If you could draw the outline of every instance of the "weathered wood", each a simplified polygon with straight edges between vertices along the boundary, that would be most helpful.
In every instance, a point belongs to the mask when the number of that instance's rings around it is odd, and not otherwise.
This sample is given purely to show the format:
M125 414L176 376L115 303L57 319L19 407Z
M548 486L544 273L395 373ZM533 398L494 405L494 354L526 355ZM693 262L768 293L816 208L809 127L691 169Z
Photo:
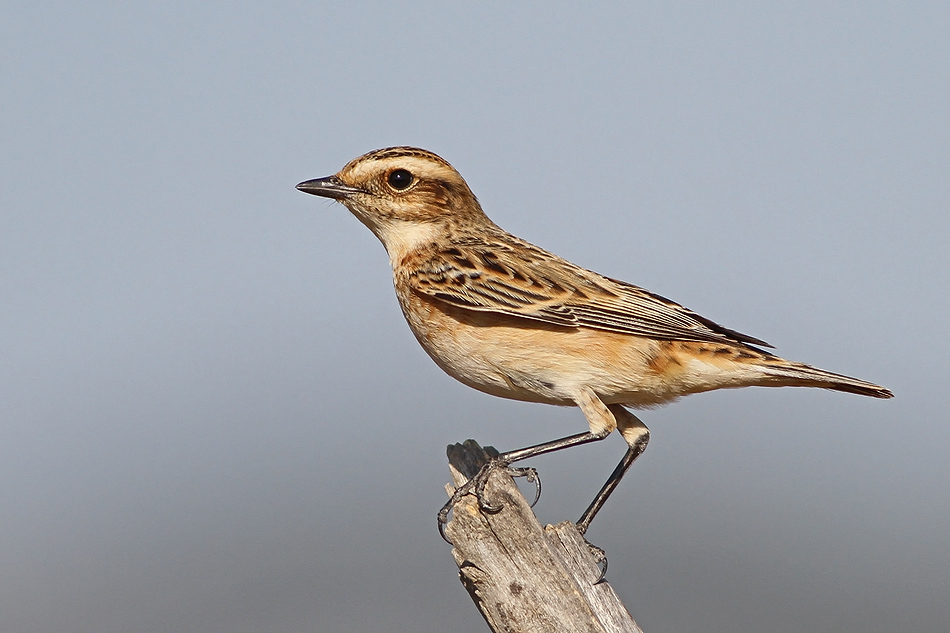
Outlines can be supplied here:
M453 544L453 555L459 567L461 580L494 633L642 633L607 582L596 582L600 575L599 560L571 521L542 527L510 476L496 470L490 477L485 492L488 502L502 506L498 513L482 512L473 495L465 496L455 507L445 532ZM473 440L448 447L450 468L455 486L463 485L496 452L490 447L483 449ZM455 489L447 485L450 496Z

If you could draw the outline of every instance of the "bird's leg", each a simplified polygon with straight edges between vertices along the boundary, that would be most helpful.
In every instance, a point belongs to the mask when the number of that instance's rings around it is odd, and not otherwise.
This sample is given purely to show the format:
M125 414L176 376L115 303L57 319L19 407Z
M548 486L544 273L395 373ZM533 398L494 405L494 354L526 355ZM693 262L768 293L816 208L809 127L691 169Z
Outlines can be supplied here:
M484 497L484 490L491 472L500 468L513 477L524 476L528 481L536 484L536 502L540 494L540 480L535 468L511 468L510 463L563 449L600 440L607 436L613 428L587 432L562 438L532 446L503 453L492 459L486 464L468 481L457 488L452 496L438 513L438 522L440 534L448 542L444 530L449 513L457 502L466 495L474 494L478 500L481 510L490 513L496 513L501 510L501 506L490 504Z
M614 470L576 524L578 530L586 542L600 567L600 574L594 585L604 581L608 566L608 561L604 550L588 542L585 535L593 518L603 506L610 495L616 488L626 472L632 464L645 449L649 441L650 433L648 428L634 415L620 405L613 404L607 407L613 414L622 435L628 444L628 448L620 462Z
M462 497L468 494L475 494L482 512L495 513L501 510L501 506L489 504L484 497L484 490L492 469L503 468L510 476L523 476L536 483L537 491L535 502L540 494L540 481L534 468L510 468L511 463L563 449L604 439L620 425L625 438L631 446L635 443L640 444L638 438L644 433L648 434L645 425L620 405L606 405L590 387L583 387L575 395L574 400L587 418L591 431L500 454L485 465L467 482L458 488L438 514L438 522L440 533L447 542L444 531L449 512ZM606 500L629 465L622 469L618 466L611 480L616 476L616 482L609 481L582 518L586 523L581 531L583 535L587 525ZM644 440L637 454L642 451L645 444Z
M579 532L585 534L593 518L603 506L607 499L617 486L629 468L645 449L649 441L650 433L648 428L634 415L620 405L607 405L614 415L621 433L628 444L628 449L619 463L576 524Z

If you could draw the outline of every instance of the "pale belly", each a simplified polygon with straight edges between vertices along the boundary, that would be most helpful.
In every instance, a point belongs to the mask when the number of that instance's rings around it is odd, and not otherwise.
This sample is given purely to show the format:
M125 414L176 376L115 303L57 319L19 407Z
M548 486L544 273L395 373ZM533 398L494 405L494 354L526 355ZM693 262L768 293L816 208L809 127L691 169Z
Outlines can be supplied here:
M751 384L752 372L738 368L734 362L716 358L700 359L684 356L681 344L591 329L562 327L494 313L465 310L412 294L399 300L411 329L425 350L444 371L468 386L498 396L512 399L570 406L582 388L589 387L607 404L625 404L636 407L656 406L690 393Z

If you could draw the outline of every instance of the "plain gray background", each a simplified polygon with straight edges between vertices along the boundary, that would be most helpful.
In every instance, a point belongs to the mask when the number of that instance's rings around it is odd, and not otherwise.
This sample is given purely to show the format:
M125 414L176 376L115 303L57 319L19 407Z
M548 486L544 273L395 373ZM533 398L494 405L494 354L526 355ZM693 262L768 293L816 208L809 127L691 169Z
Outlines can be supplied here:
M204 3L4 2L0 21L0 630L21 633L485 631L436 530L435 513L444 501L445 445L469 437L507 450L586 429L580 411L503 401L468 389L442 374L416 344L398 311L382 246L341 206L294 191L297 181L331 174L359 153L409 143L436 151L458 168L498 224L585 267L650 288L728 326L768 340L784 356L879 382L897 393L892 402L803 389L751 389L702 395L641 415L653 431L652 444L588 533L610 556L609 580L648 633L695 631L950 631L950 517L946 331L950 306L950 11L945 3L656 3L582 9L574 4ZM624 450L620 438L536 460L546 487L537 511L543 521L576 519Z

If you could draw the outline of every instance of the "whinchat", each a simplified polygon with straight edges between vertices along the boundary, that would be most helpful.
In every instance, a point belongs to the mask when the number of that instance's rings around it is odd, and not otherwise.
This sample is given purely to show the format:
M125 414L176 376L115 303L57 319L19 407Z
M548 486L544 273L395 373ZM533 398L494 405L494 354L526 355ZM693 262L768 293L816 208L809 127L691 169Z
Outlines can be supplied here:
M441 529L454 502L463 494L476 493L483 508L493 508L481 498L488 471L529 457L601 439L618 428L630 448L577 524L582 533L650 438L648 428L627 409L664 404L685 395L718 389L752 386L801 386L822 388L881 398L893 397L888 388L781 358L761 349L770 345L759 339L725 328L670 300L639 287L594 273L507 233L488 218L463 178L449 163L430 151L409 147L393 147L374 151L353 160L335 175L299 183L298 190L339 201L377 236L389 255L397 298L411 331L431 358L450 376L482 392L517 400L579 407L587 419L590 431L502 454L455 494L438 515ZM531 469L514 469L525 475Z

